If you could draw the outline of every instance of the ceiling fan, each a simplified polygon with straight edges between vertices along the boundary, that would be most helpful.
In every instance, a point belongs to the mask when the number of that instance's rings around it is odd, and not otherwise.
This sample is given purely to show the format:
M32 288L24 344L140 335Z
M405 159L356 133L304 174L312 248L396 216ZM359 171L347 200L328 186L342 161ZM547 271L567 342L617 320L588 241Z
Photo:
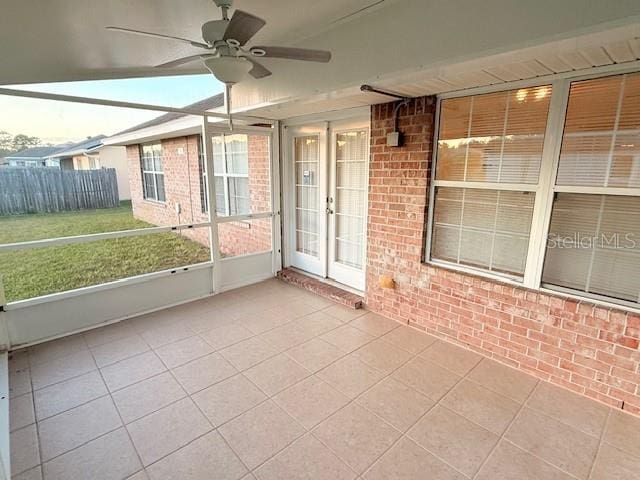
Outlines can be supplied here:
M331 58L331 53L327 51L273 46L253 46L245 49L247 42L267 23L262 19L241 10L235 10L230 19L227 14L234 0L212 0L222 11L222 19L208 21L202 25L202 37L204 41L196 41L180 37L113 26L105 27L109 30L139 35L175 40L207 51L174 60L155 66L159 68L171 68L198 60L202 61L208 70L219 80L229 86L239 82L245 78L247 74L257 79L269 76L273 73L254 59L257 58L276 58L327 63Z

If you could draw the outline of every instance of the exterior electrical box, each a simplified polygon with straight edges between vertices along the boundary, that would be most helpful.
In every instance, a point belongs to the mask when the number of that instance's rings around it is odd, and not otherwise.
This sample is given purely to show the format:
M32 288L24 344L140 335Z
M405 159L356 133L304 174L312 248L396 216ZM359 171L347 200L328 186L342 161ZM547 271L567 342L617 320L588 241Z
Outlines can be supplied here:
M386 145L390 147L397 147L401 146L401 136L400 132L396 131L394 132L388 133L386 139Z

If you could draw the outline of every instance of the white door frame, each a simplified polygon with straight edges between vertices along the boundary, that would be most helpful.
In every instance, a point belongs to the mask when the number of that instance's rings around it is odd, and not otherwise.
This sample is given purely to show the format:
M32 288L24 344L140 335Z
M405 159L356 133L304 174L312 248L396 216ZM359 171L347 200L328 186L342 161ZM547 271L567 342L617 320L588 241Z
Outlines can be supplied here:
M370 135L370 107L360 107L341 111L316 114L282 121L281 133L283 146L282 151L283 157L281 162L283 166L281 187L283 194L282 198L283 206L282 224L283 230L283 265L287 267L301 264L295 261L296 248L295 225L295 189L293 185L295 177L295 166L293 160L293 136L315 131L322 131L324 138L324 148L321 144L321 156L324 152L327 169L322 171L328 176L330 172L328 165L332 154L331 150L333 142L329 135L331 127L337 126L340 130L345 125L354 125L362 128L366 127ZM365 218L363 265L362 281L351 287L363 291L365 290L366 267L366 233L367 223ZM325 252L322 272L319 276L328 277L328 257ZM327 252L328 229L325 227L322 233L325 245L323 249ZM321 199L326 199L329 183L326 176L325 191ZM365 196L365 205L366 215L368 215L368 193ZM368 192L369 177L367 164L366 188ZM326 226L329 222L323 222Z

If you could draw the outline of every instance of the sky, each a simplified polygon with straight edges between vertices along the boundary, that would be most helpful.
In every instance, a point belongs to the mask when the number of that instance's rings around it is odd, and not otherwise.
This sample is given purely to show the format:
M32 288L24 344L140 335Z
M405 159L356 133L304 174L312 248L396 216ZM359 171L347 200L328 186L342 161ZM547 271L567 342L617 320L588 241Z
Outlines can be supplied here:
M55 144L81 140L87 137L102 134L110 135L162 114L158 112L141 110L89 105L38 99L30 99L0 95L0 131L6 131L13 135L20 133L39 137L45 143ZM223 85L211 75L189 75L164 77L55 83L7 86L13 88L44 92L176 107L181 107L219 93L223 92Z

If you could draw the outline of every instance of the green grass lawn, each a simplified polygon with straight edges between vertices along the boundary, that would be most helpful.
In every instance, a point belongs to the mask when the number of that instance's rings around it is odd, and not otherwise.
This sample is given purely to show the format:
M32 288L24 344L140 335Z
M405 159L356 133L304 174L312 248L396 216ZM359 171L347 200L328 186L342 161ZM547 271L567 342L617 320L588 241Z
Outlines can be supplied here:
M208 261L210 257L208 248L175 233L162 233L135 237L102 240L86 243L5 252L0 254L0 271L6 295L9 302L111 281L141 274ZM123 203L119 208L50 214L41 214L0 217L0 244L59 237L150 227L148 223L133 218L130 204Z

